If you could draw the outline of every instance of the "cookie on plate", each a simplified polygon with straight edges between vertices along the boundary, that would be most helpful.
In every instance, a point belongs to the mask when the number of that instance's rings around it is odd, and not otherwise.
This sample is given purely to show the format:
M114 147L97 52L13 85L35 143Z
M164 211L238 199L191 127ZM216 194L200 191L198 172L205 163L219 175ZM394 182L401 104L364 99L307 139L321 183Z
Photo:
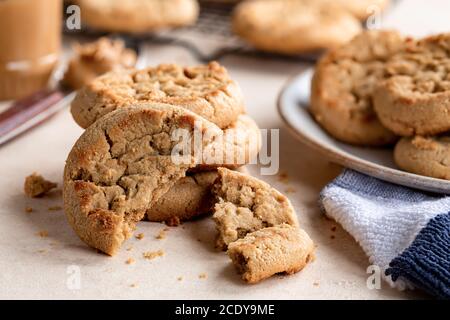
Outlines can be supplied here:
M131 236L137 222L143 218L147 210L153 206L181 178L185 176L187 170L199 163L196 148L188 148L180 153L172 153L180 141L172 139L174 130L184 129L188 134L190 146L194 143L194 131L198 130L206 137L199 142L197 147L205 147L214 139L215 133L221 131L218 127L186 109L164 104L151 103L151 105L118 109L103 117L84 132L74 145L67 159L64 174L63 195L65 212L70 224L80 238L89 245L110 255L116 254L122 243Z
M336 47L348 41L362 30L359 20L347 11L331 3L325 3L312 0L288 0L284 1L274 0L250 0L239 4L234 11L232 24L234 32L255 47L264 51L293 55L316 50Z
M199 10L198 2L195 0L94 0L76 0L81 10L81 18L84 24L95 29L111 32L125 32L136 33L159 30L160 29L184 26L194 24L197 18Z
M442 179L450 180L450 136L446 135L435 137L425 137L419 136L402 138L397 144L394 151L394 158L397 165L403 170L421 175Z
M216 224L218 235L216 244L219 249L226 250L229 244L239 239L244 237L249 233L268 227L279 225L285 223L295 227L298 227L298 220L294 210L288 198L264 182L251 176L224 168L219 168L218 171L219 176L214 185L213 190L213 194L217 197L218 201L215 205L213 218Z
M374 106L380 120L385 126L397 134L403 136L423 135L428 136L439 134L450 130L450 33L428 37L417 41L410 41L409 45L403 50L391 57L386 64L386 71L389 77L378 86L374 94Z
M364 146L380 146L396 142L396 135L384 127L378 119L373 107L373 92L380 81L385 78L386 74L384 63L391 55L401 50L404 45L405 41L396 31L367 31L358 35L346 44L325 54L317 64L312 82L310 110L317 122L334 137L344 142Z
M141 102L161 102L180 106L192 111L223 128L232 125L245 110L242 93L237 83L230 78L226 69L216 62L212 62L207 65L202 65L194 67L183 67L173 64L165 64L140 70L123 71L111 72L97 78L79 91L71 105L71 112L74 119L81 127L86 128L106 114L118 108L126 107L132 103Z
M228 248L227 253L237 270L241 275L243 280L249 283L255 283L279 273L292 274L298 272L304 268L309 262L314 260L314 253L315 245L307 233L299 228L293 227L287 224L282 224L277 226L265 228L248 234L243 238L231 243Z

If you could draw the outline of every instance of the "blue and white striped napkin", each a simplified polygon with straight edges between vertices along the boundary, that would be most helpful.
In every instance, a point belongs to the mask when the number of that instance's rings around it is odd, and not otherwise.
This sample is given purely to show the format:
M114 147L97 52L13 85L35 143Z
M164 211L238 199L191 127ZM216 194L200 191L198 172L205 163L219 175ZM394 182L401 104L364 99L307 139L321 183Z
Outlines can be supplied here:
M436 297L444 299L450 299L450 196L427 193L382 181L351 170L347 169L324 189L321 193L320 202L327 215L335 220L356 239L368 256L371 263L380 267L384 272L383 276L391 285L400 289L411 288L421 288Z

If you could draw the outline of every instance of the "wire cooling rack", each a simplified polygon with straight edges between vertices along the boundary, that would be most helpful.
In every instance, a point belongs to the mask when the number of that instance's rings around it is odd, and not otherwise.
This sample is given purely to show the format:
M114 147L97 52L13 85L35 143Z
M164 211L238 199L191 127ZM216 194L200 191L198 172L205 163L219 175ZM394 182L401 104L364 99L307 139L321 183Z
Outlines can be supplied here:
M152 33L136 35L100 32L84 27L79 31L64 30L65 34L71 37L96 38L102 36L118 37L123 39L128 46L138 51L141 44L148 43L177 46L182 47L188 50L200 61L205 62L213 60L219 60L227 55L234 55L255 56L267 59L274 59L293 60L303 62L314 62L317 58L317 54L300 55L293 57L289 57L257 51L233 34L231 27L231 15L234 5L233 3L225 2L209 1L205 0L200 2L201 6L199 17L195 25L189 27L172 30L168 30Z

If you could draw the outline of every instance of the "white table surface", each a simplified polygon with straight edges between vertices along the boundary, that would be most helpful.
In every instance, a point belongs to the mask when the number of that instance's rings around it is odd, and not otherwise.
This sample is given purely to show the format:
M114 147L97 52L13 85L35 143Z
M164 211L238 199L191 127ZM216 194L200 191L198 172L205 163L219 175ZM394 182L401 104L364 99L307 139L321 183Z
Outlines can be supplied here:
M368 259L354 239L335 223L325 218L318 209L317 202L319 191L340 172L341 168L329 162L320 155L295 140L287 131L277 114L275 102L279 91L289 78L302 71L306 66L296 63L228 56L221 61L243 88L249 114L253 116L262 129L280 129L280 172L288 175L287 181L276 176L260 177L288 195L297 211L301 225L318 245L316 261L297 274L285 277L277 276L256 285L245 285L234 270L226 254L214 250L215 229L209 217L168 230L166 239L158 240L154 238L165 225L146 222L139 223L137 233L142 232L145 236L144 240L131 239L127 241L118 255L112 258L95 252L78 239L68 224L62 211L48 211L49 206L62 205L61 195L58 191L43 199L28 199L23 193L24 178L35 170L61 186L65 158L82 131L74 122L67 108L41 126L0 148L0 298L55 299L103 299L107 298L128 299L333 299L399 299L428 297L417 291L400 292L383 283L381 289L370 290L366 287ZM383 26L398 28L407 33L421 35L433 32L450 30L449 1L431 1L409 0L400 3L384 21ZM149 63L174 62L184 64L197 63L185 49L168 46L152 46L150 50ZM141 253L160 249L165 250L165 256L152 260L144 260ZM73 287L73 270L80 275L80 288ZM48 237L38 237L37 232L48 231ZM137 261L129 266L124 262L130 257ZM258 177L258 167L251 167L250 171ZM24 212L27 205L35 210L31 213ZM203 272L207 275L206 279L198 278ZM336 225L336 231L330 230Z

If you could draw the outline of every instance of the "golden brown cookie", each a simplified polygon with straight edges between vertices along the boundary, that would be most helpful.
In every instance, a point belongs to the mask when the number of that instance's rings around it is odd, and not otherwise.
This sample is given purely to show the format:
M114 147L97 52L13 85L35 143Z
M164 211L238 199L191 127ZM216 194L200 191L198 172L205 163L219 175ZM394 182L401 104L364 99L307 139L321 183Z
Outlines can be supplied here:
M225 68L214 61L206 65L191 67L182 67L173 64L161 65L140 70L113 72L101 76L79 91L71 106L72 116L81 127L86 128L98 119L111 111L139 102L161 102L180 106L192 111L223 128L232 125L245 110L241 91L238 85L229 76Z
M172 188L151 207L147 210L146 215L147 220L157 222L165 222L174 219L181 221L185 221L210 212L214 204L214 198L211 192L211 189L218 175L216 171L204 171L190 174L178 180Z
M385 126L397 134L402 136L425 135L436 135L450 130L450 33L428 37L417 41L410 41L408 46L403 50L392 56L386 64L386 71L389 77L378 86L374 94L374 106L380 120Z
M241 275L243 280L249 283L255 283L279 273L292 274L298 272L304 268L308 262L314 260L314 244L306 232L298 228L286 224L282 224L277 226L265 228L248 234L243 238L229 244L227 253L231 259L236 269Z
M386 77L384 62L391 56L403 48L405 41L396 31L367 31L357 36L348 43L336 49L329 51L317 64L312 82L310 110L317 122L334 137L344 142L364 146L380 146L393 143L397 140L395 135L380 123L373 108L373 92L380 81Z
M74 145L67 159L64 174L64 184L63 191L65 212L69 222L77 234L85 243L110 255L114 255L125 240L131 236L137 222L143 218L146 211L150 208L181 178L185 176L186 171L198 163L196 148L179 149L180 140L173 139L175 131L184 130L189 138L189 143L193 144L194 131L198 130L205 137L199 142L198 147L205 147L211 142L219 128L195 114L185 109L165 104L152 103L146 106L138 106L119 109L102 118L86 130Z
M397 144L394 151L394 158L397 165L403 170L422 175L442 179L450 180L450 136L446 135L435 137L423 137L419 136L402 138Z
M81 45L77 43L74 47L74 55L69 62L68 68L64 75L63 83L75 90L77 90L91 82L95 78L107 72L124 68L133 68L136 62L136 54L133 50L125 48L123 41L119 40L111 40L107 38L101 38L97 41Z
M126 32L137 33L190 25L195 23L198 15L199 7L196 0L92 0L76 0L81 10L81 20L89 27L110 32Z
M344 9L332 4L314 0L250 0L239 3L234 11L232 24L234 32L255 47L265 51L293 55L315 50L333 48L347 42L362 30L360 23L354 16Z
M219 167L218 172L219 176L213 188L213 192L219 201L215 204L213 218L216 224L216 228L218 232L217 247L226 250L229 244L241 238L245 237L246 234L266 227L270 227L285 223L297 227L298 223L296 214L288 198L276 190L266 183L251 176Z
M256 160L262 144L260 130L255 121L248 115L243 114L238 117L237 121L223 131L204 151L204 157L201 164L194 168L193 171L210 170L219 167L226 167L231 169L235 169Z

